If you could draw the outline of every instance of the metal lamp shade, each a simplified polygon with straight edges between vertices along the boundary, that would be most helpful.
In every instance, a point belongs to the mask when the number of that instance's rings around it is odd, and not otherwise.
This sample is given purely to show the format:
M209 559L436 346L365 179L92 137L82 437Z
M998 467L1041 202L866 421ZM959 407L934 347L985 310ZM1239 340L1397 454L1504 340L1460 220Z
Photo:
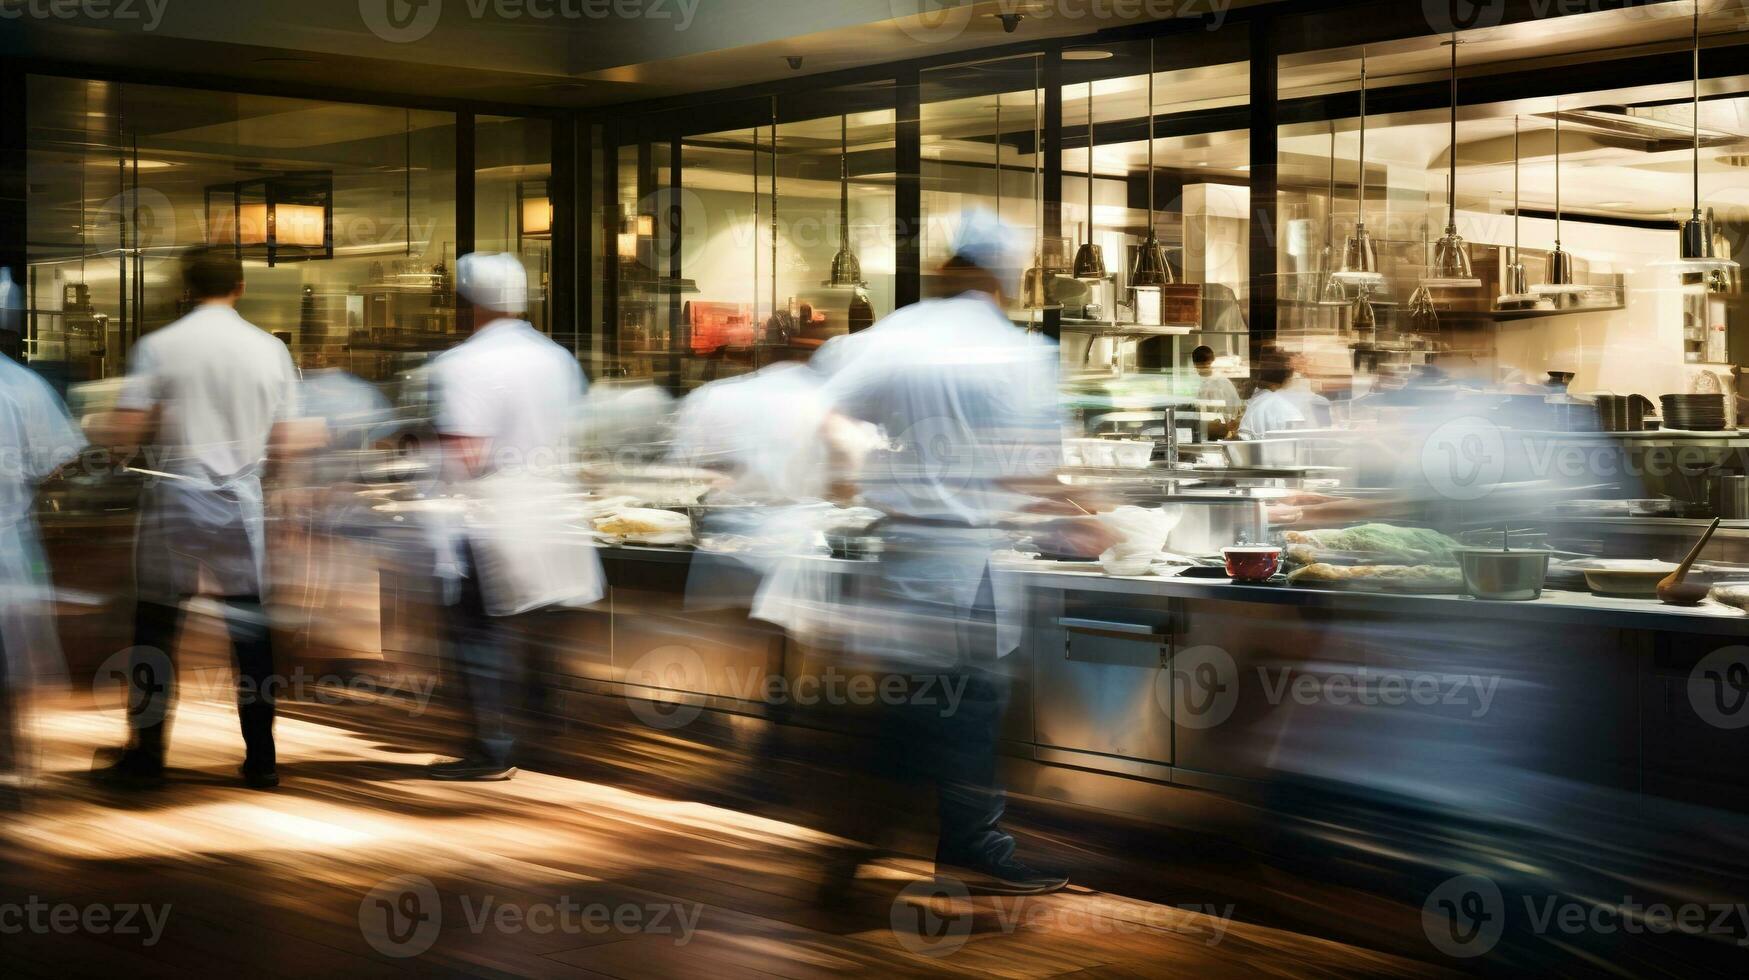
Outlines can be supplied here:
M1108 276L1102 246L1091 241L1078 246L1073 265L1073 278L1084 281L1102 281Z
M1496 307L1517 307L1533 305L1537 298L1536 294L1532 293L1528 284L1528 277L1524 266L1514 253L1514 260L1506 266L1502 286L1504 291L1496 297Z
M1041 265L1036 263L1024 271L1021 290L1023 308L1031 310L1056 309L1060 307L1053 294L1052 284L1053 276Z
M1446 233L1434 245L1433 259L1428 275L1422 282L1426 285L1454 288L1474 288L1482 285L1474 274L1466 243L1453 227L1448 227Z
M1372 332L1376 330L1376 318L1374 309L1368 296L1368 291L1364 288L1359 290L1351 310L1350 326L1353 331L1359 333Z
M865 285L862 277L859 258L846 246L841 246L832 259L830 276L826 286L838 288L855 288Z
M1131 287L1158 287L1173 284L1175 280L1164 254L1163 248L1154 234L1150 233L1137 252L1128 282Z
M1384 277L1380 271L1375 246L1363 223L1357 224L1355 232L1345 243L1342 267L1331 277L1338 282L1345 284L1369 284L1383 281Z
M1427 334L1436 332L1438 328L1438 317L1430 290L1424 285L1420 285L1411 295L1407 313L1410 331L1419 334Z
M1550 253L1548 271L1545 282L1532 287L1532 292L1543 295L1556 295L1581 293L1586 291L1585 287L1576 284L1572 254L1560 248L1557 242L1556 248Z

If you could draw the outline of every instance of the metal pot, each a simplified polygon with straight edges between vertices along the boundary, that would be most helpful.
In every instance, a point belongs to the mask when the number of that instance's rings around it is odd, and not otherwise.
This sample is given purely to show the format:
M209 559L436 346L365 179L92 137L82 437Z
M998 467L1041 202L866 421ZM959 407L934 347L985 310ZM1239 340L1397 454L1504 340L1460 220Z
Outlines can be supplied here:
M1230 466L1237 468L1263 468L1298 465L1299 461L1300 441L1296 439L1264 439L1260 440L1230 441L1222 443Z
M1482 599L1517 601L1533 600L1540 597L1546 578L1550 553L1546 551L1511 551L1479 549L1458 549L1455 554L1458 559L1468 593Z
M1201 496L1179 493L1171 498L1171 504L1181 507L1181 517L1168 538L1167 550L1180 554L1199 556L1218 555L1223 549L1242 543L1255 543L1263 541L1267 530L1267 500L1249 495L1219 495Z

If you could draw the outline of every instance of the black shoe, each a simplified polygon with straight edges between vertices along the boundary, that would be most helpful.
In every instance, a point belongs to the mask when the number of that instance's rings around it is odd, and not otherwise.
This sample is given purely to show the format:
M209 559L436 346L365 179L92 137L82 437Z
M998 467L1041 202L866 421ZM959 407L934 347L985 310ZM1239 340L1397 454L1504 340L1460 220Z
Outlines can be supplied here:
M108 785L124 788L147 788L162 784L164 777L164 768L162 762L134 749L129 749L122 752L119 758L110 765L96 770L94 774L97 780Z
M936 878L956 880L971 893L993 895L1041 895L1059 891L1068 885L1068 875L1034 869L1010 857L996 862L982 862L975 865L937 864Z
M277 787L280 782L276 769L258 769L245 766L241 770L241 775L246 786L252 789L268 789Z
M478 758L465 758L442 763L432 763L426 770L429 779L444 781L502 781L511 779L518 771L516 767L506 764Z

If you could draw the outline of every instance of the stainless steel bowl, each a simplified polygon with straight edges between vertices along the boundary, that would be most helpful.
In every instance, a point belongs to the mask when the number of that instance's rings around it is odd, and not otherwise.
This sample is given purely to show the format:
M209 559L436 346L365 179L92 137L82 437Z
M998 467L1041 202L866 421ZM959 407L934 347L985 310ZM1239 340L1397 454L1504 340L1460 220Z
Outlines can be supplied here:
M1468 593L1482 599L1517 601L1533 600L1540 597L1546 580L1550 553L1546 551L1509 551L1476 548L1455 550Z
M1229 441L1222 443L1229 465L1236 468L1264 468L1295 465L1299 464L1300 439L1263 439L1259 440Z

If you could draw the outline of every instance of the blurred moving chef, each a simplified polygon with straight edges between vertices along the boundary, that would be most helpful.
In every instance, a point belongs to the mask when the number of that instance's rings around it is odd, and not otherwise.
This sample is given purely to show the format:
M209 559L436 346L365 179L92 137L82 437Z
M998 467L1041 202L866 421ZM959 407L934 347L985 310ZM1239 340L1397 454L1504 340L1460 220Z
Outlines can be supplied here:
M889 443L853 479L863 503L882 512L883 553L855 610L853 651L899 675L959 693L956 705L930 696L884 705L900 757L935 782L940 825L936 867L980 891L1008 894L1045 893L1065 886L1066 876L1029 867L1014 857L1015 841L998 826L1006 803L996 780L996 738L1007 695L1007 678L998 660L1017 646L1024 601L1012 576L992 576L991 555L1010 546L1009 530L1032 514L1070 511L1055 475L1061 458L1057 348L1048 340L1018 328L1008 319L1003 297L1011 292L1025 244L993 215L977 210L963 216L951 257L935 277L942 297L901 309L858 335L825 387L835 411L882 428ZM1036 524L1037 535L1047 549L1101 552L1109 541L1101 529L1075 521Z
M78 454L85 441L48 383L28 368L0 352L0 778L31 771L23 718L28 693L33 687L65 675L53 618L51 585L44 571L46 562L38 542L32 508L37 486ZM0 334L16 333L9 297L0 285Z
M106 775L129 783L161 778L175 681L171 657L187 598L207 592L222 600L238 670L238 708L246 752L241 774L249 787L268 788L278 784L273 732L276 682L270 636L261 606L266 576L262 475L270 454L284 456L315 440L297 424L297 375L285 344L240 316L236 307L244 292L243 265L232 250L198 249L185 257L182 271L191 313L139 338L113 417L95 422L108 444L125 452L151 440L162 454L143 496L136 543L135 645L129 670L134 689L129 712L132 743Z
M1239 438L1250 440L1261 439L1303 423L1305 418L1295 401L1283 391L1295 374L1291 362L1285 353L1274 349L1263 352L1256 368L1257 391L1246 404L1238 429Z
M571 526L575 499L569 432L585 398L586 381L575 357L523 319L528 303L527 275L517 255L473 253L457 261L457 290L473 304L474 333L466 341L435 359L431 370L444 475L449 487L469 499L466 520L442 529L440 569L453 580L447 617L452 653L470 708L471 740L462 758L429 766L430 778L448 780L502 780L515 775L509 692L518 667L511 653L517 616L544 608L589 605L605 593L599 556L584 534Z

